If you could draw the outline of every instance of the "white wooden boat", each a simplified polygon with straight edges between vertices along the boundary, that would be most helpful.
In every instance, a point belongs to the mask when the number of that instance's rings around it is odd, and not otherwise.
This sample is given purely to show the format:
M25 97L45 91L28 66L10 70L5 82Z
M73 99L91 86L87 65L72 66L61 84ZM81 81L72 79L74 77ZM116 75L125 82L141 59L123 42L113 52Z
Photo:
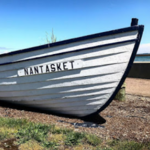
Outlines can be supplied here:
M123 83L131 66L139 46L141 39L144 27L145 26L134 24L135 19L133 19L133 26L125 28L81 37L44 45L30 48L22 50L10 52L10 53L0 55L0 98L1 102L8 102L13 104L17 104L50 111L62 115L68 115L78 117L84 117L99 113L101 111L111 102Z

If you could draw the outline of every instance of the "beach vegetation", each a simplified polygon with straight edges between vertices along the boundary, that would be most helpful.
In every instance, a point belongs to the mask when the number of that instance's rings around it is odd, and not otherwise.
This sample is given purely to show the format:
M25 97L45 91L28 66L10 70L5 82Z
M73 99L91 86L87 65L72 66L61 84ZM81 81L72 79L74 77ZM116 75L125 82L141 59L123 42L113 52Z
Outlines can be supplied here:
M55 125L39 123L32 122L24 119L4 118L0 118L0 148L3 147L12 147L6 142L1 142L13 139L15 140L14 144L19 147L20 150L26 150L24 149L33 150L45 150L54 149L52 150L59 149L68 149L81 150L85 149L96 150L145 150L150 150L150 143L141 143L133 141L111 140L103 140L99 137L93 134L89 134L85 132L79 132L75 131L72 129L62 128Z

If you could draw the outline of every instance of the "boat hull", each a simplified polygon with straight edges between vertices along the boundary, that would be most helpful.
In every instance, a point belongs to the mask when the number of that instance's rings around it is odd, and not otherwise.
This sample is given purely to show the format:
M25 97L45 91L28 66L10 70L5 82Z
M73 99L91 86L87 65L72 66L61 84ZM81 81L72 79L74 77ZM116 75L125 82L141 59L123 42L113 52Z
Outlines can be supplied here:
M138 48L141 38L143 30L143 26L137 26L96 34L55 43L53 44L36 47L29 49L4 54L0 56L0 100L3 101L22 105L50 111L63 115L69 115L79 117L84 117L101 111L108 106L124 81L131 66Z

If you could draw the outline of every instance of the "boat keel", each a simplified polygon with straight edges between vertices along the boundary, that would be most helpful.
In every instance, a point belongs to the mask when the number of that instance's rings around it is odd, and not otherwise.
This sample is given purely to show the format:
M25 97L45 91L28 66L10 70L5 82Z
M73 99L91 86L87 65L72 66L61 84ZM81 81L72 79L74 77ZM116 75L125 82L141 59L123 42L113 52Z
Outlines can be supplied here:
M96 113L94 114L92 114L81 118L83 121L87 122L91 122L97 124L103 124L107 121L102 117L101 118L100 114Z

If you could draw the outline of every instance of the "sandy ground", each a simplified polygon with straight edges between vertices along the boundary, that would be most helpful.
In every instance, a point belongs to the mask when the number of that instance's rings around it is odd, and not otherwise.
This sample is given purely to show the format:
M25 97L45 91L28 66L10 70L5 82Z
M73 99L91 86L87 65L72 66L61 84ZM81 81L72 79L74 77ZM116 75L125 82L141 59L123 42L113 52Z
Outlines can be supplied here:
M150 95L149 91L150 87L150 80L133 79L129 78L127 79L126 80L126 89L127 93L126 96L126 100L125 102L121 102L114 100L102 113L101 111L101 116L105 118L107 121L105 124L86 127L87 126L89 126L81 120L76 119L72 119L60 117L48 114L33 112L22 110L13 109L6 107L0 107L0 117L19 118L23 118L36 122L40 122L48 124L54 124L60 127L70 128L76 131L80 132L82 131L94 134L104 139L126 139L138 141L143 142L150 142Z
M126 84L126 93L135 95L139 95L146 96L150 97L150 80L146 79L148 80L144 79L129 78L127 78L125 82Z

